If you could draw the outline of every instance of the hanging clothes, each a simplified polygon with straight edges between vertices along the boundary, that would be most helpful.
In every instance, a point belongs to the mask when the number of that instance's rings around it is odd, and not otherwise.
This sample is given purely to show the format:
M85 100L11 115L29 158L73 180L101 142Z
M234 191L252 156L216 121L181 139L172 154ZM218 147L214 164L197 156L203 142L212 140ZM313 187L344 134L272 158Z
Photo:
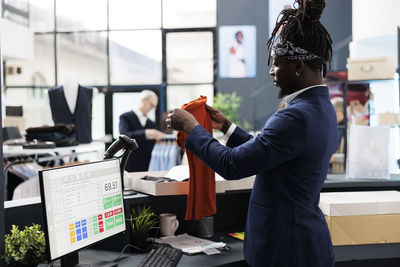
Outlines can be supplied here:
M69 107L65 97L64 90L63 86L54 87L49 89L48 92L53 120L55 124L61 123L70 124L75 124L75 128L78 141L81 143L90 143L92 140L91 124L92 118L92 104L93 90L92 88L84 87L79 85L78 90L78 94L75 109L73 114Z
M9 172L14 174L20 177L24 180L28 180L37 177L38 173L38 171L42 169L42 166L41 166L35 162L31 162L29 163L25 163L12 166L9 170Z
M152 151L148 171L155 171L168 170L173 167L181 164L181 158L180 149L174 141L162 141L155 144Z
M186 150L190 171L189 186L189 190L185 220L197 220L203 217L209 216L216 213L216 198L215 177L215 173L207 165L194 155L190 151ZM212 126L210 116L206 110L205 106L208 98L202 95L201 97L188 103L183 105L181 109L188 111L194 116L201 126L205 128L208 132L212 134ZM187 133L179 132L177 141L179 146L183 148L187 137Z

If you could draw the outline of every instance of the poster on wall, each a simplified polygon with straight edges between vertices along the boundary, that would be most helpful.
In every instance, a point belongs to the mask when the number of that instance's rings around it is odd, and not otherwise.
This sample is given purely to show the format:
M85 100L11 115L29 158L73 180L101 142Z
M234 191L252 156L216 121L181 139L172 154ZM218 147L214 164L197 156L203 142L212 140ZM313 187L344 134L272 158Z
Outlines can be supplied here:
M239 25L237 26L221 26L219 29L219 73L221 78L248 78L256 76L256 27L253 25Z
M278 16L283 9L293 8L293 0L290 1L286 0L269 0L269 36L271 36L271 34L276 24L276 23Z

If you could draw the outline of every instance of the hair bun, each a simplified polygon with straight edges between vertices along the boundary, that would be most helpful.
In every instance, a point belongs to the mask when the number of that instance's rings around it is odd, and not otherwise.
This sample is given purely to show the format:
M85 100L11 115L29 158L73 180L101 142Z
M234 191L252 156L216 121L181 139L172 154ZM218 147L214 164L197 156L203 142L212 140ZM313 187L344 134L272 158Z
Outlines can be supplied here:
M298 0L299 6L299 12L303 13L302 16L305 21L309 21L314 22L319 21L320 18L325 7L325 1L323 0Z

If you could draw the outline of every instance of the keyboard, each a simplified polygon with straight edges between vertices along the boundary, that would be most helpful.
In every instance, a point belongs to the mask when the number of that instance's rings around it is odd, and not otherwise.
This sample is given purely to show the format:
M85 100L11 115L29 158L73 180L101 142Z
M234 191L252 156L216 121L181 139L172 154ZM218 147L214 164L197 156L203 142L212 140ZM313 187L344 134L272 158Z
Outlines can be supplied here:
M160 244L154 244L153 248L152 249L145 257L140 263L138 266L141 267L175 267L178 263L182 255L182 251L179 249L174 248L166 245Z

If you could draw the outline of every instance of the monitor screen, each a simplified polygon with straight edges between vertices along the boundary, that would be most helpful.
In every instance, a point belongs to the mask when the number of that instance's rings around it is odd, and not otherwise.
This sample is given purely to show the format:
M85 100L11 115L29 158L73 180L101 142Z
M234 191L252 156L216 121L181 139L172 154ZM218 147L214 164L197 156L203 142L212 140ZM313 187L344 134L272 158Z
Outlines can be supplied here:
M49 255L51 261L71 253L126 230L122 191L122 182L120 168L118 159L111 159L102 161L52 169L39 171L40 184L41 188L41 196L44 213L47 246Z

